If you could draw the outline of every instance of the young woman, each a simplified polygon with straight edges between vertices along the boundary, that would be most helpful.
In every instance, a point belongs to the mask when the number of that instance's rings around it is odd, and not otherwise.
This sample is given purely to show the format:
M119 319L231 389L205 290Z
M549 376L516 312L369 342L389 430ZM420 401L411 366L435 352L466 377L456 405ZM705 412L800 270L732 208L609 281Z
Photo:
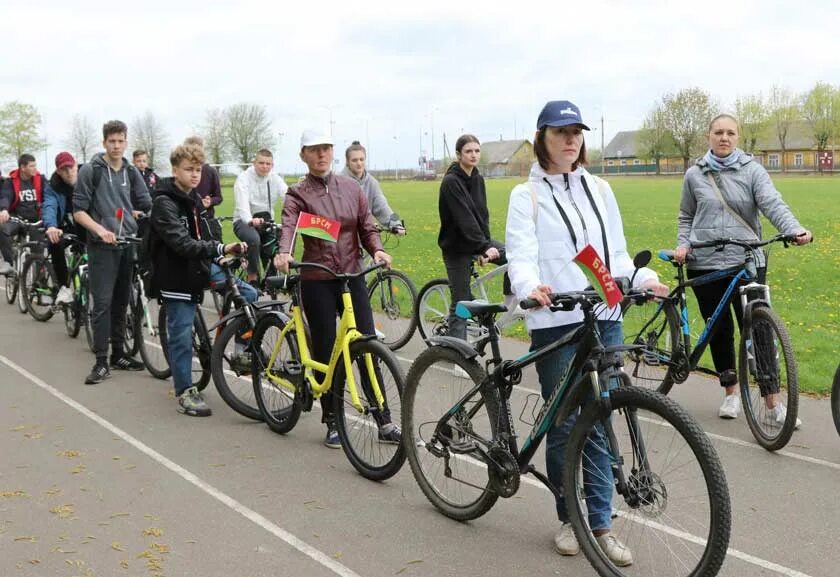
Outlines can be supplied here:
M724 114L716 117L710 122L708 135L709 151L685 173L678 220L678 236L675 260L685 262L690 251L693 258L688 261L688 278L695 278L708 272L742 264L744 259L741 247L728 246L721 252L712 248L691 250L691 243L713 240L719 238L760 239L762 234L759 213L764 214L777 229L785 234L797 235L797 244L805 244L811 241L811 233L801 226L775 188L766 170L750 155L737 148L739 135L737 121L732 115ZM719 410L720 418L733 419L740 413L741 401L736 393L737 383L734 331L731 310L727 309L719 319L717 331L710 342L712 357L721 385L725 390L725 399ZM722 299L731 279L722 279L716 282L693 288L703 318L708 320ZM764 397L769 417L784 424L787 409L773 392ZM759 253L758 272L759 282L765 282L766 266L763 254ZM732 302L737 322L741 326L742 310L740 299L735 298Z
M589 243L603 258L613 275L631 277L635 268L626 248L621 216L613 192L605 181L594 177L585 170L586 154L583 130L589 130L582 120L578 107L567 101L551 101L546 104L538 118L534 149L538 161L532 166L528 182L514 187L510 197L506 231L507 253L511 283L517 298L532 298L544 305L550 304L549 293L585 289L589 284L586 275L572 262L575 255ZM584 471L589 524L601 547L616 566L627 566L633 562L631 551L610 533L613 490L613 478L588 481ZM526 324L531 336L531 351L558 340L578 327L584 319L582 311L556 312L541 308L527 314ZM555 487L562 487L565 445L577 417L573 415L559 426L554 426L547 435L546 458L548 477ZM536 364L543 397L547 399L559 380L563 378L574 351L574 344L560 349L552 356ZM563 555L575 555L580 550L562 497L556 501L557 514L562 524L554 540L557 551ZM607 309L600 314L599 331L604 345L622 344L623 340L621 321L616 309ZM651 269L642 268L635 276L634 285L651 289L660 296L668 292ZM610 470L606 449L599 450L595 443L588 443L586 455L601 472Z
M464 134L457 139L455 147L457 161L450 165L440 185L439 200L440 230L437 242L441 250L450 286L451 299L448 323L448 335L465 340L467 323L454 314L455 306L459 301L472 300L473 296L470 289L470 270L473 259L478 258L481 265L490 262L501 265L507 262L503 254L504 244L491 238L484 180L477 168L480 158L480 144L477 138L470 134ZM505 274L504 295L510 295L509 278Z
M346 164L342 174L356 180L366 194L369 210L382 227L392 231L401 236L405 234L405 229L398 215L391 209L377 180L366 171L366 149L358 141L354 141L345 151L345 158Z

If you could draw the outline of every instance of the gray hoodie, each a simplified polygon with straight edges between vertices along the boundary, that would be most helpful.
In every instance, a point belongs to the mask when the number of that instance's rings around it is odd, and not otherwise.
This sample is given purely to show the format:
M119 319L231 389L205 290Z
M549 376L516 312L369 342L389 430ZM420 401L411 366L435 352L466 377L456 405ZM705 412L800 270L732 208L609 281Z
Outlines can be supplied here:
M359 183L366 195L370 212L383 227L389 228L397 223L392 221L399 220L391 217L394 214L385 197L377 180L365 171L361 179L357 178L346 165L341 174L354 179Z
M123 236L137 235L138 227L131 210L147 212L151 209L151 197L142 177L137 169L130 165L124 157L120 171L114 171L106 161L104 153L97 153L89 163L83 165L79 171L73 194L73 203L74 211L86 211L92 219L110 231ZM100 246L106 246L95 233L88 231L88 240ZM96 192L93 190L94 180L94 165L101 174ZM122 227L117 217L117 209L123 209Z
M724 238L732 238L744 240L760 238L762 234L760 219L760 212L783 234L799 234L805 230L794 216L773 184L766 170L750 154L742 153L739 159L733 166L716 173L712 171L705 160L701 157L685 174L680 205L677 246L689 247L692 242L701 242ZM744 261L744 248L729 245L722 251L717 251L713 248L693 249L694 260L688 262L689 269L704 270L719 269L742 265ZM731 209L751 226L747 230L724 206L708 179L707 172L717 177L718 188ZM765 261L763 253L759 253L758 266L764 266Z

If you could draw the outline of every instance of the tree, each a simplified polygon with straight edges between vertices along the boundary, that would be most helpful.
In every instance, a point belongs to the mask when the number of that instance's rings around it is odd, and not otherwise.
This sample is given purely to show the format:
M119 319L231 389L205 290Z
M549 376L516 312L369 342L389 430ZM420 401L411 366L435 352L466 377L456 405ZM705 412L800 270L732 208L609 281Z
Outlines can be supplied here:
M782 153L781 167L783 172L786 170L786 138L791 125L800 118L799 108L797 107L795 97L789 89L777 86L773 86L771 90L768 102L769 106L771 127L772 126L778 139Z
M655 161L656 167L656 175L660 174L661 159L671 155L677 152L675 141L665 122L665 113L663 104L657 103L647 116L639 133L638 139L640 156L644 156Z
M166 161L161 159L161 152L165 158L165 151L168 146L168 135L163 126L157 119L151 111L148 111L141 116L136 118L129 130L130 136L134 143L135 149L142 149L147 152L149 159L149 165L154 168L161 168Z
M749 153L753 153L757 142L766 132L770 125L770 110L761 93L750 95L736 99L735 106L736 115L740 126L740 133L742 145L744 150Z
M226 119L226 130L230 144L239 161L244 164L250 163L254 159L256 152L262 148L271 148L274 142L271 122L269 118L265 107L257 104L245 103L241 103L229 106L225 112Z
M41 116L35 106L17 101L11 101L0 107L0 157L7 157L13 155L16 159L24 153L32 153L45 148L47 142L38 135L41 123Z
M698 154L704 145L703 136L706 132L710 121L717 107L708 93L699 88L689 88L682 90L675 94L667 94L663 99L662 105L664 125L670 133L684 162L684 170L688 169L690 159Z
M810 91L802 95L801 114L811 128L818 153L818 158L826 149L830 141L837 131L840 114L840 90L827 83L818 82ZM822 171L821 164L819 170Z
M214 164L221 164L228 158L230 145L227 130L226 113L220 109L209 109L206 114L204 123L199 131L204 140L204 148L210 162Z
M86 163L88 159L98 147L98 135L95 128L88 118L77 114L72 117L71 128L65 144L76 156L82 163Z

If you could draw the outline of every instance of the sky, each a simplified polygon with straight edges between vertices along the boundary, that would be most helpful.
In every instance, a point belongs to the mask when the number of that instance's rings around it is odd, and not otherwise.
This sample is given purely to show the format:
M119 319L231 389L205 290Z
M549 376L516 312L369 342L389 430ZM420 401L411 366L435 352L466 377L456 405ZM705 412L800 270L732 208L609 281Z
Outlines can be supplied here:
M208 110L246 101L265 105L274 124L276 168L288 174L305 170L298 156L301 131L309 127L332 131L338 158L354 139L368 146L368 168L415 167L421 152L442 158L445 138L452 153L459 133L471 132L483 141L533 137L537 115L547 100L568 99L580 106L584 120L595 130L586 135L589 149L598 149L619 131L638 129L646 113L664 94L695 86L707 91L728 111L738 96L768 91L775 84L803 93L819 81L840 84L840 64L836 43L840 4L832 2L727 1L687 2L634 1L540 2L403 2L368 0L361 2L309 1L305 2L157 0L127 3L0 0L4 37L0 60L0 103L17 100L35 105L41 113L48 150L36 153L41 167L65 147L73 114L87 116L96 127L113 117L127 121L131 147L131 121L149 110L165 125L171 145L198 131Z

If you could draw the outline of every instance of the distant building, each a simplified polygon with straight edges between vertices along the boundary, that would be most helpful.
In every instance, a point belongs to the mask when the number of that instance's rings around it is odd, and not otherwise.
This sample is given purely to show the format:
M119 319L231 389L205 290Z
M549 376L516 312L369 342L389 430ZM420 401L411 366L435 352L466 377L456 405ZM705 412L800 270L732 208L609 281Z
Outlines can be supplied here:
M604 169L606 174L656 174L656 162L648 157L640 150L638 138L641 131L634 131L622 131L617 133L605 148L603 158ZM683 173L683 161L681 157L660 158L660 173Z
M499 140L481 142L481 158L479 168L480 172L486 177L504 177L509 176L526 177L529 173L531 165L535 159L532 144L527 140Z

